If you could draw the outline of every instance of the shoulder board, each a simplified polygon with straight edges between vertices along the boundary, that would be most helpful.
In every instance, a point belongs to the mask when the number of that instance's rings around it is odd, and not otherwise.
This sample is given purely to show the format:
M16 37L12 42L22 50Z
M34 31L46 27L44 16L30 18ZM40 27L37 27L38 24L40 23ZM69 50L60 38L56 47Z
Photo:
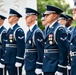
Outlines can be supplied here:
M35 33L38 32L42 33L43 37L44 37L42 30L39 28L35 30L33 34L32 40L33 40L34 45L36 45L35 42Z
M2 34L6 32L6 29L3 29L0 35L0 42L2 42L1 38Z
M22 29L19 27L17 28L16 28L13 34L14 36L15 41L16 39L15 35L16 31Z
M54 40L57 45L58 45L57 41L56 40L56 33L58 29L63 29L63 27L61 25L57 27L54 32Z

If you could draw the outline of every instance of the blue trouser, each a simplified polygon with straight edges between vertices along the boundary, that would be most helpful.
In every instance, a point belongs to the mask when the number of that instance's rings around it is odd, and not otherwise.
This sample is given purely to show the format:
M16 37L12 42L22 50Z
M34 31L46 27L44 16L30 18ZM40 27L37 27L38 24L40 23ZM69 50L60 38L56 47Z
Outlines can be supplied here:
M67 75L67 68L65 68L63 72L63 75Z
M44 75L55 75L55 73L53 72L44 72Z
M35 71L36 70L26 70L26 75L41 75L43 74L36 74Z
M22 67L17 68L16 69L15 64L11 64L13 65L6 65L6 70L7 70L9 75L22 75Z
M6 75L6 69L4 68L5 69L1 68L0 69L0 75Z

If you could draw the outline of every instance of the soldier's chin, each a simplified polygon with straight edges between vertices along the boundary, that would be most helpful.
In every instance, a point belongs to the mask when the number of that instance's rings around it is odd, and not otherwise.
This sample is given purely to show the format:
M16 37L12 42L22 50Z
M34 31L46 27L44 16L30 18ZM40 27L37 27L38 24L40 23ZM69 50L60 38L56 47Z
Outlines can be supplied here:
M76 20L76 15L73 15L73 20Z

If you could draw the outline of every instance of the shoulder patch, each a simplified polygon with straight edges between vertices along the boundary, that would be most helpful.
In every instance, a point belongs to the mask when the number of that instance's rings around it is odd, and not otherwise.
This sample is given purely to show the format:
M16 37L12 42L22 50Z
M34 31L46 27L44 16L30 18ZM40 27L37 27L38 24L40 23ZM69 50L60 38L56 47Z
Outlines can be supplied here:
M65 30L64 27L59 27L59 30Z
M20 32L24 31L20 28L18 29L16 30L18 31L22 31Z

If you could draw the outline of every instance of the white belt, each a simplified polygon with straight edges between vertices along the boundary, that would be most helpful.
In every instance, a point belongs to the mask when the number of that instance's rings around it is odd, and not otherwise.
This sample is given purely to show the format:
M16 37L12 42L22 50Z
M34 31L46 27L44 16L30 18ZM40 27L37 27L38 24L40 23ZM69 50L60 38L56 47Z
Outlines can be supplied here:
M17 45L15 44L6 44L6 48L7 47L17 48Z
M25 49L25 52L37 52L37 49Z
M57 49L44 49L44 53L59 53L59 50Z
M74 52L70 51L70 56L76 56L76 52Z

